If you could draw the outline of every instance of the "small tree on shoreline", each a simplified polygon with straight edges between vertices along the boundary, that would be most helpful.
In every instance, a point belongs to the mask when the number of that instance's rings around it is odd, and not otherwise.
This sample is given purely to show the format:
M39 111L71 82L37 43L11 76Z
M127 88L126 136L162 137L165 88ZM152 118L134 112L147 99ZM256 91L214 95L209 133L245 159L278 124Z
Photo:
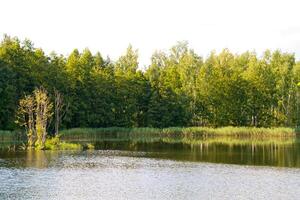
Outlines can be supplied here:
M16 124L17 122L20 126L24 126L27 134L28 140L28 147L31 148L33 147L36 139L35 124L34 116L35 110L35 102L33 97L29 95L30 96L25 96L23 100L22 98L19 103L19 106L17 114L17 119Z
M28 139L28 148L31 148L35 146L39 149L44 149L47 133L47 125L52 115L52 110L53 106L48 97L47 92L44 88L39 88L34 90L33 95L24 96L26 97L20 100L19 105L18 113L16 122L22 126L24 126L26 130Z
M47 132L47 126L48 122L52 115L52 110L53 106L48 97L47 92L45 89L41 88L40 89L36 89L34 92L34 96L36 104L36 110L35 114L36 118L35 117L36 123L35 123L37 139L36 144L39 148L43 149L46 140Z

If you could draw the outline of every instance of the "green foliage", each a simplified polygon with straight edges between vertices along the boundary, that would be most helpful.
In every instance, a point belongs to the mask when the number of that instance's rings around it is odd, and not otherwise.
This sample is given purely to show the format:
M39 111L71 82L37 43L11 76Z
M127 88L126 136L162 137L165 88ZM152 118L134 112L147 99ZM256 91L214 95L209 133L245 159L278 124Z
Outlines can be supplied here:
M61 142L59 138L60 137L54 137L52 138L48 138L45 143L45 150L81 150L83 148L82 145L73 143Z
M267 50L261 57L252 52L246 52L242 54L233 54L227 48L219 53L213 52L205 59L196 54L185 42L181 42L172 47L169 52L155 52L152 57L150 66L144 71L139 70L138 52L130 45L124 54L114 63L108 58L103 58L100 53L93 54L88 48L81 52L76 49L67 57L53 53L48 56L40 49L35 48L29 40L22 41L5 35L0 45L0 129L7 130L14 130L18 103L24 96L32 93L35 88L44 87L48 92L52 103L54 98L54 91L58 90L64 98L64 108L61 127L65 129L79 127L157 127L161 128L175 126L247 126L260 127L283 126L300 126L300 103L299 99L300 63L296 63L294 55L277 51L272 52ZM49 124L50 133L54 132L54 121Z

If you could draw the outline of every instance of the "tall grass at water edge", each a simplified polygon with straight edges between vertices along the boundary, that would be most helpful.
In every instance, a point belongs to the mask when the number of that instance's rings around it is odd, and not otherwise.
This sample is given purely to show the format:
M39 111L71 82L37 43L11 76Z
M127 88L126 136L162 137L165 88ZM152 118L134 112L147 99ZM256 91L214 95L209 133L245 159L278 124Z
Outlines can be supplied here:
M25 132L21 131L14 131L0 130L0 142L3 141L1 142L12 141L17 141L26 140L26 136Z
M276 128L266 128L244 127L223 127L219 128L199 127L179 127L161 128L163 129L155 128L127 128L112 127L108 128L75 128L61 131L61 139L92 139L101 138L107 136L113 135L118 138L127 137L166 137L170 136L189 137L193 138L196 137L222 136L241 137L261 138L272 137L295 137L299 131L293 128L280 127Z

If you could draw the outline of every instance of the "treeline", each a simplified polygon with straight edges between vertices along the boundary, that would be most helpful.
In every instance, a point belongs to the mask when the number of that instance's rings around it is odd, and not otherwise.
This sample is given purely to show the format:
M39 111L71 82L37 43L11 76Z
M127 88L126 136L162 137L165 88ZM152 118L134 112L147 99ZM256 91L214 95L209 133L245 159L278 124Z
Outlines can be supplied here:
M300 64L295 62L295 55L278 51L272 52L268 50L260 57L253 52L247 52L238 55L232 53L226 48L219 54L212 52L205 60L198 55L183 42L171 48L169 52L155 52L152 57L150 66L144 71L138 70L138 52L129 46L125 54L114 62L107 58L103 58L100 53L93 54L86 48L82 53L76 49L67 57L53 53L47 56L41 49L35 48L29 40L22 41L5 35L0 45L0 129L8 130L17 128L15 121L19 100L27 94L31 94L34 89L41 86L45 88L53 99L55 91L59 91L63 95L65 113L62 123L62 128L85 127L159 127L182 126L223 126L227 125L240 126L294 126L298 124L299 108L299 89L297 85L300 81Z

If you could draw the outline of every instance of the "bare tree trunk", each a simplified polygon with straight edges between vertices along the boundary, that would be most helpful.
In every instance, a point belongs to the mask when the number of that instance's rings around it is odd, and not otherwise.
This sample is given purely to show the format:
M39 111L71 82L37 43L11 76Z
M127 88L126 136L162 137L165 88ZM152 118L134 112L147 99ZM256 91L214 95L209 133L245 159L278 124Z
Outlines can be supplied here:
M30 149L34 144L36 139L35 125L34 122L34 116L33 111L34 113L34 108L33 106L35 105L32 105L32 106L28 108L28 134L27 132L28 138L28 145Z
M55 117L55 136L57 136L59 131L59 127L61 122L61 117L62 119L61 113L63 106L63 98L60 92L55 89Z
M296 126L298 129L299 125L299 89L297 86L296 91Z

